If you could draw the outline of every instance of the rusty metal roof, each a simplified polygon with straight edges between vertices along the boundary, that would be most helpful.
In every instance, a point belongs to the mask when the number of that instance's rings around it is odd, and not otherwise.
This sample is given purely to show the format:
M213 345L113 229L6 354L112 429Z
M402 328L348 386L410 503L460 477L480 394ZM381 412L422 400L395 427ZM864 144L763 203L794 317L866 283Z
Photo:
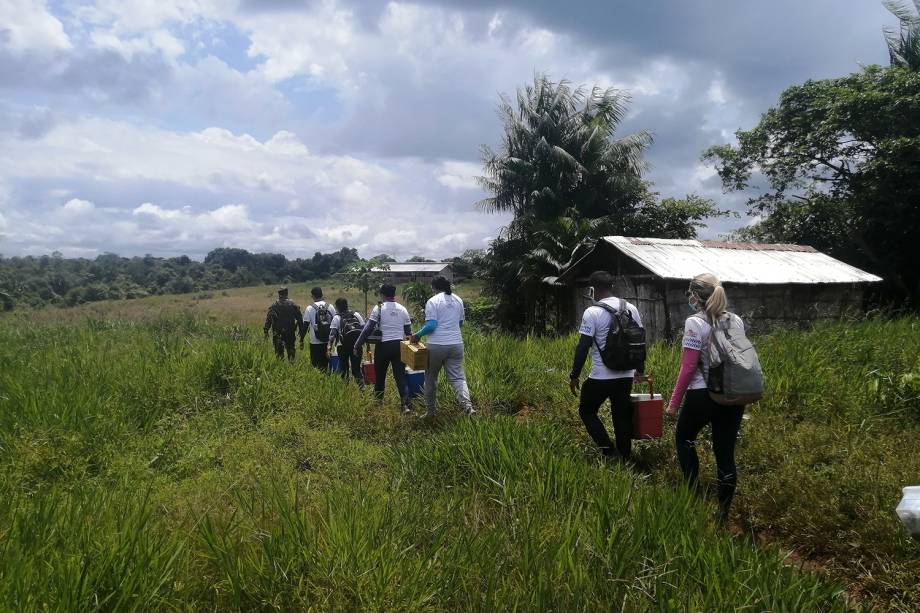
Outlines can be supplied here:
M656 275L667 279L688 279L705 272L715 274L723 282L758 284L811 284L879 282L881 278L844 263L807 246L772 244L740 243L671 239L634 238L619 236L609 236L602 239Z

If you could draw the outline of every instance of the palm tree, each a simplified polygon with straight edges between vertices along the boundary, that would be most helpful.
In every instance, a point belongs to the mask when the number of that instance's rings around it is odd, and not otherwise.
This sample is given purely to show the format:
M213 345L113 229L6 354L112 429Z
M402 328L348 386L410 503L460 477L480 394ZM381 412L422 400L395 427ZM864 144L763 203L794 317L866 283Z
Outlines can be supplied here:
M582 87L573 89L566 80L555 83L544 75L537 75L533 84L518 90L516 105L503 95L499 109L504 126L501 150L497 153L484 145L482 153L485 175L478 180L491 196L477 203L481 209L491 212L510 212L515 216L510 231L523 228L530 220L543 221L558 217L571 208L583 217L596 218L634 207L646 190L640 175L645 166L642 155L653 139L647 131L614 139L614 133L626 114L629 99L628 94L609 88L594 87L589 91Z
M905 2L893 0L884 0L883 5L894 15L898 18L900 24L898 29L885 28L884 33L889 52L891 66L905 67L913 71L920 71L920 0L913 0L912 7Z

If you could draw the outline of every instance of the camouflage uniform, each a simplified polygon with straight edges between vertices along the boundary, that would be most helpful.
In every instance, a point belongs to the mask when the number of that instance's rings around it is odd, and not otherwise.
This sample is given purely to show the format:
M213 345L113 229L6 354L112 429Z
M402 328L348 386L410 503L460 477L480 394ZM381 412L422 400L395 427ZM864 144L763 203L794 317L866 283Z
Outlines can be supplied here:
M267 336L270 328L272 332L272 339L276 355L279 359L283 358L286 350L289 361L293 361L295 356L295 333L299 331L300 335L300 341L302 342L306 331L304 326L302 313L298 305L286 297L279 297L279 299L269 307L263 329L263 333Z

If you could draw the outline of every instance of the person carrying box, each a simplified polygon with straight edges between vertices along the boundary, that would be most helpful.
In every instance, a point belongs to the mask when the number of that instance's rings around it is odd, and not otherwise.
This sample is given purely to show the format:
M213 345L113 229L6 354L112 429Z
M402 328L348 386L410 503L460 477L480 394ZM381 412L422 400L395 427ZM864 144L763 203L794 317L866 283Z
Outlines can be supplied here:
M464 357L464 345L460 327L465 319L464 305L462 299L453 294L451 284L445 277L438 275L432 281L432 286L438 293L427 301L425 309L425 325L412 336L409 342L418 343L420 338L427 335L428 363L425 374L425 396L427 411L425 417L433 417L436 409L437 381L440 371L444 369L458 402L468 416L477 413L473 407L463 365Z
M383 401L385 386L385 377L388 369L392 366L394 380L400 397L402 411L406 414L410 413L408 390L405 367L400 355L400 346L403 339L411 334L411 317L404 306L395 302L396 287L389 283L381 285L380 292L382 302L374 307L356 343L352 354L360 357L364 341L370 333L379 326L381 333L381 339L374 354L375 385L374 394L378 401Z

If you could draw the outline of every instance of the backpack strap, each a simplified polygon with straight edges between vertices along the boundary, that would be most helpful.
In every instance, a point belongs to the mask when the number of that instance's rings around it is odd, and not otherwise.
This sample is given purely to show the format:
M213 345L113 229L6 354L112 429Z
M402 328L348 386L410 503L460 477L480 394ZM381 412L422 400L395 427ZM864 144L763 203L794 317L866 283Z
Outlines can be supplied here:
M600 301L595 301L592 306L598 307L609 313L611 317L610 327L612 327L615 322L620 329L618 316L622 311ZM594 344L596 345L599 352L602 351L595 335ZM617 298L619 302L617 307L622 307L624 301L620 298Z

